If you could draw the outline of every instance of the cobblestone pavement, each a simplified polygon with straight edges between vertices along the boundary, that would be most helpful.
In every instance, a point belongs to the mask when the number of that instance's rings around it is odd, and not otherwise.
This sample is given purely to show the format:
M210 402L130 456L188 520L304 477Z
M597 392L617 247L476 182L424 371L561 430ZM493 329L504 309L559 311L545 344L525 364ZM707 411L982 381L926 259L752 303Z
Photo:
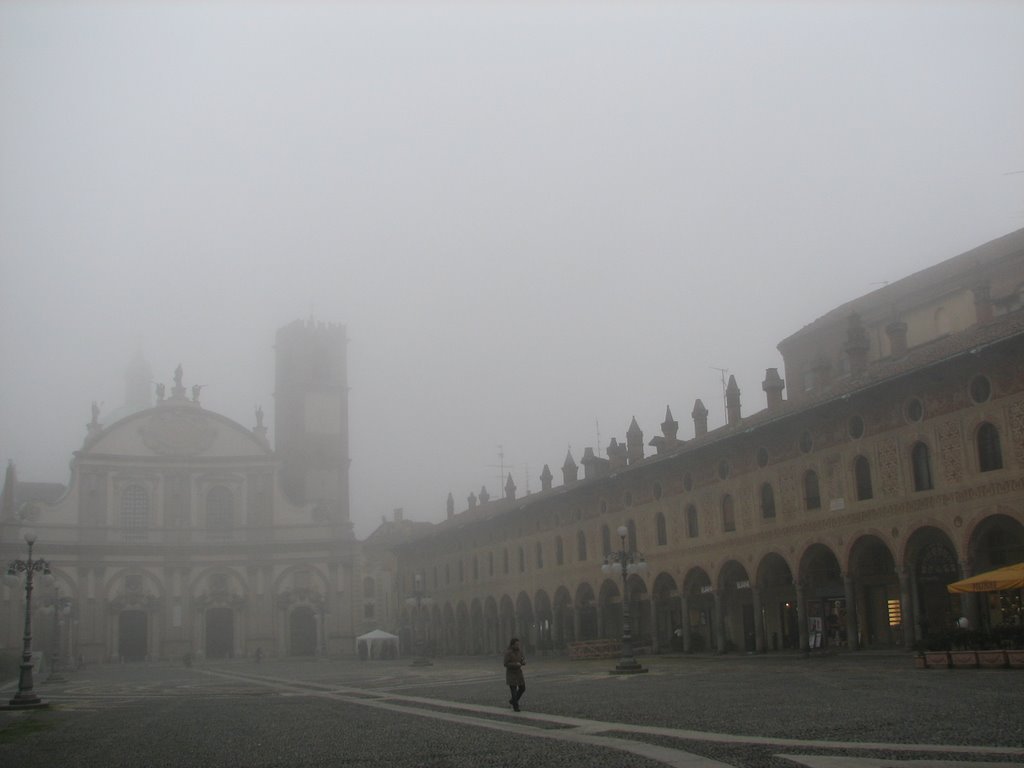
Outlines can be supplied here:
M499 658L445 658L428 667L411 667L407 661L271 660L197 664L190 668L168 663L93 666L67 675L65 681L39 684L36 691L53 706L47 711L0 712L0 764L14 766L417 766L464 768L483 766L685 766L692 768L723 766L839 768L1024 765L1024 739L1020 711L1024 695L1024 670L916 670L908 656L865 654L823 656L656 657L643 659L647 675L609 676L614 661L569 662L557 657L529 659L522 713L511 712ZM0 695L6 701L14 691L9 685Z

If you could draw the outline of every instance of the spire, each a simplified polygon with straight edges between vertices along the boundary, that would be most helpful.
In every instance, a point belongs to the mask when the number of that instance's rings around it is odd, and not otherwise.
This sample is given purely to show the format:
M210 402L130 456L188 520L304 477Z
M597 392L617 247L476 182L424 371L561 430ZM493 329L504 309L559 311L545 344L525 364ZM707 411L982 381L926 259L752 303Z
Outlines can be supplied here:
M489 501L490 497L489 493L487 491L485 486L482 486L479 495L479 500L481 504L485 504Z
M505 498L508 500L514 500L516 497L516 487L511 473L509 473L507 479L505 486Z
M729 426L739 423L741 418L740 399L740 391L734 375L730 375L726 391L727 409L727 418Z
M446 506L447 518L450 519L454 516L454 499L453 495L450 491L447 497Z
M627 449L626 453L628 462L630 465L643 460L644 454L643 433L638 424L634 415L626 434Z
M707 434L708 428L707 415L708 417L708 410L699 398L695 402L691 413L694 423L695 438L699 438Z
M553 476L547 464L544 464L540 478L542 491L547 491L551 489Z
M567 485L578 480L578 466L572 456L571 449L567 451L565 460L562 467L563 477L563 484Z
M13 519L15 516L15 506L16 472L13 460L9 460L5 473L4 483L0 505L0 519Z

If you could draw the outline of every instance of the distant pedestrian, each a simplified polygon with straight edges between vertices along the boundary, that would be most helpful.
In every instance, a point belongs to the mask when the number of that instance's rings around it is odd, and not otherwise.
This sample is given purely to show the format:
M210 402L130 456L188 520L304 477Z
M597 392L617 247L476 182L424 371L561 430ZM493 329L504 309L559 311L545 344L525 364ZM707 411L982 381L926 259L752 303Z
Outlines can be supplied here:
M506 683L509 687L511 694L509 702L515 711L520 711L519 701L526 689L522 668L526 663L518 638L512 638L504 656L504 665L506 669Z

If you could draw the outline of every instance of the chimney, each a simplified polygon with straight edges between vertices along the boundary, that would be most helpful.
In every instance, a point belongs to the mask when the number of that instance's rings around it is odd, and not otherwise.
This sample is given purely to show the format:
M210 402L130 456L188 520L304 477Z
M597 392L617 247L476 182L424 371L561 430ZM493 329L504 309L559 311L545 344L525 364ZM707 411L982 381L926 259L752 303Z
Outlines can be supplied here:
M662 432L662 436L656 436L651 440L649 444L655 447L658 454L666 452L681 444L677 437L678 429L678 422L674 420L670 409L667 405L665 420L661 423Z
M446 503L447 519L451 519L454 515L454 499L451 491L448 495Z
M616 438L612 437L606 452L608 457L609 465L609 469L613 471L622 468L626 466L628 457L627 446L619 444Z
M479 494L479 500L480 504L485 504L489 501L490 497L487 491L485 486L482 486L481 490Z
M508 500L515 500L516 496L516 487L511 473L509 473L505 487L505 498Z
M542 491L547 491L551 490L553 477L548 465L544 464L540 478Z
M847 330L847 339L844 345L844 350L850 363L850 372L854 377L866 371L867 366L867 360L870 344L868 336L859 314L855 312L850 315Z
M741 418L740 395L740 390L736 382L734 375L730 375L726 390L727 414L727 421L730 426L738 424Z
M578 467L573 458L570 450L569 449L562 467L563 475L563 484L567 485L578 481Z
M890 341L891 355L894 358L899 358L905 356L908 350L907 337L908 325L899 319L888 324L885 329Z
M471 492L467 500L468 509L471 510L475 509L478 503L477 498L475 494Z
M990 322L994 317L994 310L991 298L991 291L989 283L981 283L972 288L976 313L976 321L978 324Z
M699 398L695 402L693 409L691 413L694 423L695 438L699 438L707 434L708 430L708 420L707 422L708 410Z
M765 378L761 385L766 394L768 411L780 407L783 403L782 392L785 386L784 381L779 375L777 368L767 368Z
M626 437L627 443L627 460L630 465L643 460L644 455L643 432L639 427L634 416L628 429Z
M404 518L404 512L403 508L395 508L393 511L394 522L402 522ZM450 494L448 498L451 498Z

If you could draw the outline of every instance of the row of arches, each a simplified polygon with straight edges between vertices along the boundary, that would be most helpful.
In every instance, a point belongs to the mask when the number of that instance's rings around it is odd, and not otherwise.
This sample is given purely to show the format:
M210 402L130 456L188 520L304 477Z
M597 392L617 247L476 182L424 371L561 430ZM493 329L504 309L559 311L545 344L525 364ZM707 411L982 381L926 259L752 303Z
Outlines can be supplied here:
M751 567L735 559L726 561L713 573L699 566L690 567L679 582L667 569L653 571L648 578L631 573L624 583L616 578L557 585L550 589L486 595L403 610L401 631L407 650L417 641L439 654L499 653L512 635L519 636L531 652L562 649L574 641L620 638L624 600L628 606L634 640L652 651L745 651L808 650L833 646L860 648L907 647L933 633L946 631L963 615L974 625L995 621L977 596L949 596L946 585L968 574L1024 558L1024 526L1011 515L993 514L976 525L966 561L961 561L949 535L940 526L923 526L914 532L900 551L894 552L881 532L864 533L841 555L824 543L810 543L794 563L780 552L768 550Z

